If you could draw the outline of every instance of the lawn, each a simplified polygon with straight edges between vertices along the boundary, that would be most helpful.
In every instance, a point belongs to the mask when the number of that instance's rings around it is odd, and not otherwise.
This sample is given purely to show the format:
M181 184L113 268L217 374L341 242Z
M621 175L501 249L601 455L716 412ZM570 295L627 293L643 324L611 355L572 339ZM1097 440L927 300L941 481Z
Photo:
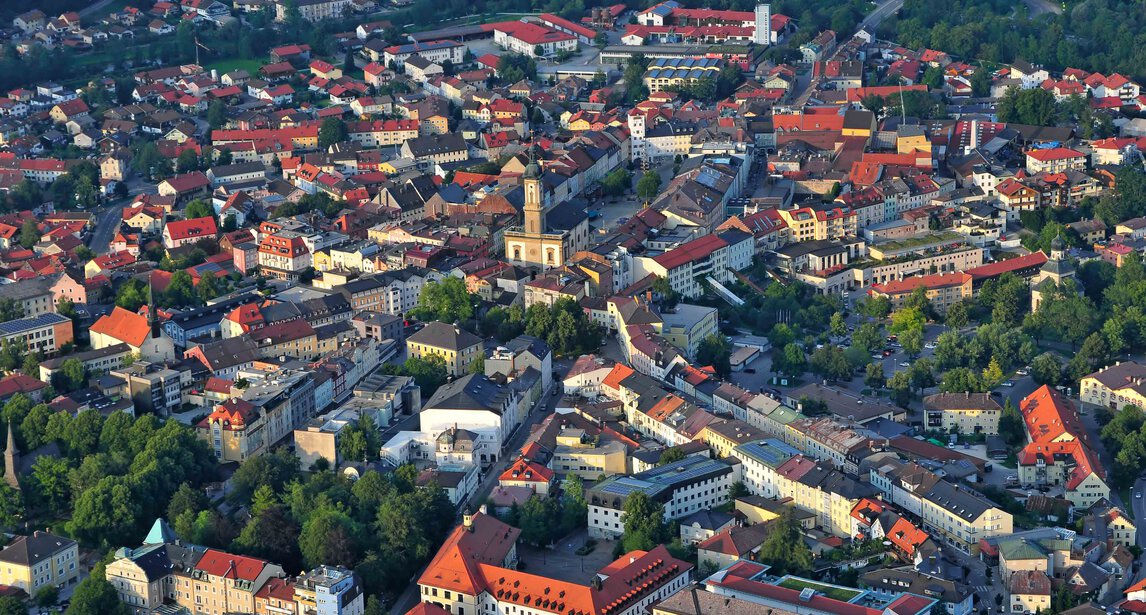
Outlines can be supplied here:
M252 59L247 60L241 59L228 59L207 64L204 68L207 70L217 70L220 75L236 70L243 69L253 76L258 74L259 68L263 65L263 61Z
M796 590L802 590L806 588L812 588L817 592L836 600L847 602L858 596L861 592L844 588L821 584L805 580L788 577L778 584L786 588Z

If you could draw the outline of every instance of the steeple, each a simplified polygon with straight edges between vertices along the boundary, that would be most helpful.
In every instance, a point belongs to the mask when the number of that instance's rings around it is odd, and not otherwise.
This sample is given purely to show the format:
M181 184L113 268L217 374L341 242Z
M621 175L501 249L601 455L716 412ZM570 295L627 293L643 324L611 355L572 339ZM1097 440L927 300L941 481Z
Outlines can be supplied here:
M11 422L9 422L8 427L7 442L4 454L5 468L5 480L8 485L15 489L20 489L17 471L19 463L19 452L16 447L13 429Z
M149 274L148 283L148 322L151 334L149 335L154 339L160 337L160 329L157 319L155 303L153 299L153 289L151 279Z
M540 178L541 174L540 166L535 162L532 144L529 149L529 162L526 166L522 175L524 190L524 204L523 208L525 233L538 234L544 233L545 225Z

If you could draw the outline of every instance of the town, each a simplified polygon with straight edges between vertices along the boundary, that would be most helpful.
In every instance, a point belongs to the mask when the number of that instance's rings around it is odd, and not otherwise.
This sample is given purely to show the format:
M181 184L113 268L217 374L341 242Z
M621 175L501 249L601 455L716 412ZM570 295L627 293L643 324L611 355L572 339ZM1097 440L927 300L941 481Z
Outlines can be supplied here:
M711 615L1146 615L1146 340L1146 60L1140 58L1146 14L1120 1L678 0L623 2L512 0L11 0L0 7L0 411L4 479L0 486L0 615Z

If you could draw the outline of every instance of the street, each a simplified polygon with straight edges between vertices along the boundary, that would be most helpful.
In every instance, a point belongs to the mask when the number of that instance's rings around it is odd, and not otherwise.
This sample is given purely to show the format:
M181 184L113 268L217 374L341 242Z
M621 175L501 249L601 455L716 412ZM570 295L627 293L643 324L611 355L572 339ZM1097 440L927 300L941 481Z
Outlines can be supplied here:
M96 217L97 221L89 239L88 247L97 255L106 253L112 240L120 225L122 213L121 207L113 204L102 211L97 210Z
M860 29L866 28L874 33L882 21L902 8L905 0L889 0L879 5L861 21L858 27Z

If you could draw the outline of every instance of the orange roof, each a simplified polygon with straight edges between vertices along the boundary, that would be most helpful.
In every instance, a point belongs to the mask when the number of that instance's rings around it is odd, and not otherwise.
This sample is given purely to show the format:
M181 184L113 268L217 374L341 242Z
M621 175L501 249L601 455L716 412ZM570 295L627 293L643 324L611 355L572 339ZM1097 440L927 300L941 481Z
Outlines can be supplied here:
M1075 158L1086 158L1085 154L1072 149L1060 147L1056 148L1027 150L1026 155L1035 160L1042 162L1057 160L1065 160Z
M913 554L917 548L929 539L929 535L915 526L905 518L900 517L886 534L886 538L903 551L908 554Z
M1044 385L1020 401L1019 409L1023 417L1032 442L1052 442L1065 437L1070 440L1084 439L1086 434L1073 404L1047 385Z
M674 394L670 394L658 402L645 413L651 418L661 423L676 410L683 406L686 402L681 398Z
M117 306L111 313L100 318L90 328L91 332L103 334L118 340L136 348L142 347L150 331L147 319L138 314Z
M971 280L971 275L961 272L915 276L901 280L896 280L883 284L872 285L872 291L884 294L895 295L911 292L920 287L931 289L960 286Z
M526 482L548 483L552 482L554 475L554 471L546 467L523 458L519 458L504 472L499 477L499 481Z
M254 558L235 555L212 549L208 549L196 564L195 568L214 576L252 581L258 577L267 563L265 561Z
M635 370L627 366L617 363L603 381L602 385L614 389L619 389L621 382L635 373Z

